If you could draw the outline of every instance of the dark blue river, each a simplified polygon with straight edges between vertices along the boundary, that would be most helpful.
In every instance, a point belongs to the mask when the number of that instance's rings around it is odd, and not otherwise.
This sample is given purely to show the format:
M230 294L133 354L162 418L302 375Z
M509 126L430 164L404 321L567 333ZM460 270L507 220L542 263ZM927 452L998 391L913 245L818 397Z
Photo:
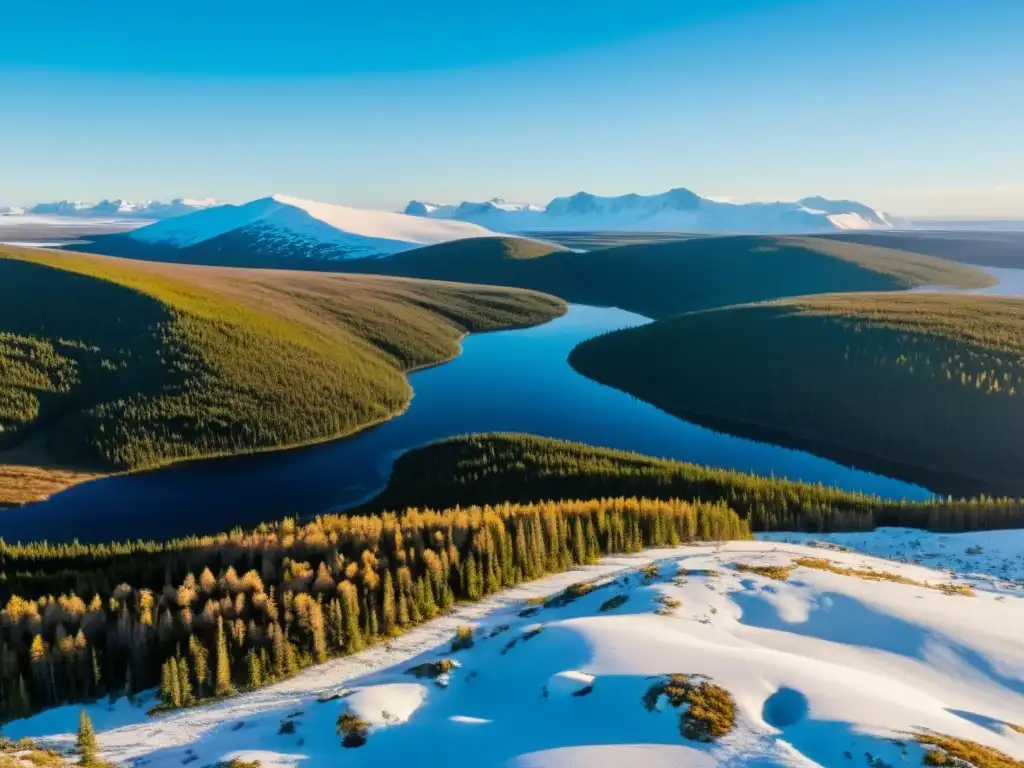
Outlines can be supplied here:
M102 479L71 488L44 502L0 513L0 535L7 541L38 539L96 541L170 537L227 530L289 515L309 515L361 501L384 486L395 457L405 450L445 437L483 431L514 431L566 439L756 473L822 483L894 498L926 498L931 494L918 486L847 467L811 454L723 434L686 422L621 392L592 381L575 372L566 362L570 351L583 340L611 330L648 322L646 318L622 310L573 305L564 317L534 328L474 335L463 341L463 355L449 363L415 373L410 378L415 394L408 411L388 422L347 439L304 448L232 458L196 461L146 473Z

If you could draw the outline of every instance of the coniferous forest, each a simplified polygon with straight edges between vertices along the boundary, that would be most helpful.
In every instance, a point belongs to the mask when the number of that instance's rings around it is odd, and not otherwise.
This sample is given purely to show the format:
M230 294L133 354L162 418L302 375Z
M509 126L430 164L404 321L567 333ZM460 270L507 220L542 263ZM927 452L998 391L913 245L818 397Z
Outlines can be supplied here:
M430 511L408 511L402 516L324 516L302 526L289 519L248 531L155 544L91 545L1 544L3 610L0 614L0 704L4 721L62 704L124 696L159 685L163 707L184 706L273 682L335 655L351 653L451 609L456 601L474 601L508 586L597 560L598 556L695 541L750 538L749 526L724 504L622 498Z
M884 526L898 526L945 532L1024 528L1024 502L1018 499L981 496L967 499L940 499L918 502L887 500L867 494L844 491L837 488L761 476L530 435L497 433L469 435L442 441L405 453L396 462L387 489L361 509L368 513L414 506L448 507L462 505L623 496L726 503L749 523L753 531L783 530L813 532L865 531Z

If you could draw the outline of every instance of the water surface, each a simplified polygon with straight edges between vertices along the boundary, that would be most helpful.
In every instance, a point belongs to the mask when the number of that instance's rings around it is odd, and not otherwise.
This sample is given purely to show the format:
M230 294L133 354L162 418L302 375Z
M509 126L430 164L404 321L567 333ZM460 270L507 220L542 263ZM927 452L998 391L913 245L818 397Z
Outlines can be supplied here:
M68 489L47 501L0 514L0 536L9 541L35 539L99 541L130 538L161 538L247 526L291 514L308 515L360 501L383 487L395 457L405 450L448 436L485 431L525 432L757 473L810 481L897 498L925 498L930 494L918 486L843 466L805 452L723 434L686 422L620 391L595 382L575 372L566 361L571 350L582 341L608 331L649 322L642 316L616 309L571 305L567 315L539 327L474 335L464 341L462 355L451 363L414 373L410 378L415 394L409 409L395 419L351 438L304 448L250 456L192 462L146 473L98 480Z

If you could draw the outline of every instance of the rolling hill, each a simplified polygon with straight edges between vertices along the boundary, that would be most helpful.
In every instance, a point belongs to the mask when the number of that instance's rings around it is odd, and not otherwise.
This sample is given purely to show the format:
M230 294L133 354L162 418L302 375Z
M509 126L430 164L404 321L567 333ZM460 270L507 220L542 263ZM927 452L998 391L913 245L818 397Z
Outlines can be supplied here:
M825 236L831 239L844 242L881 246L930 255L962 263L997 268L1024 269L1024 231L982 231L965 229L954 231L912 231L848 233Z
M672 413L726 431L808 449L836 460L912 480L941 493L1024 495L1019 459L1024 445L1024 347L1024 301L982 296L919 293L915 294L856 294L817 296L689 314L594 339L575 348L569 360L580 373L629 392Z
M555 298L517 290L436 284L380 277L186 267L0 246L0 483L0 503L26 500L44 488L35 467L100 472L143 469L185 458L262 450L338 437L393 416L404 408L411 394L404 372L452 358L464 333L542 322L564 312L564 304ZM57 473L56 486L74 478Z
M550 244L505 237L462 240L408 251L380 260L344 262L345 269L404 276L529 288L560 296L570 302L619 307L655 318L726 305L825 292L899 290L922 285L943 285L959 287L985 287L996 281L976 270L925 255L860 244L805 237L722 236L620 246L581 253Z
M433 219L471 222L499 232L516 233L536 231L672 231L707 233L801 233L892 228L889 216L863 204L849 200L831 200L819 196L809 197L793 202L754 202L741 204L708 199L682 187L653 195L626 194L609 198L584 192L553 199L545 206L509 203L499 198L481 202L465 202L455 205L410 201L404 213Z

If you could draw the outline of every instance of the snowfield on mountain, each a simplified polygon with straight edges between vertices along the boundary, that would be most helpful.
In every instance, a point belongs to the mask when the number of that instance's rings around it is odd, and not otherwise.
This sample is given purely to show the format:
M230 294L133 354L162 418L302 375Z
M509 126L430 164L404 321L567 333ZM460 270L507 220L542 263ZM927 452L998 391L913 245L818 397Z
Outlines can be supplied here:
M1024 646L1024 600L1019 585L974 580L973 590L955 574L824 547L759 541L682 547L606 558L599 563L517 587L423 625L384 645L316 667L282 683L207 706L147 717L152 697L89 706L104 757L120 765L209 766L235 759L259 762L265 768L300 766L470 765L545 768L636 766L885 766L956 765L958 745L998 752L1008 761L1024 759ZM4 726L7 737L32 736L59 750L72 749L79 708L64 707ZM972 546L971 539L916 532L926 550L943 540L952 552ZM473 627L472 641L456 651L452 641L458 627ZM1021 549L1020 531L998 533ZM351 747L342 747L338 723L342 723Z
M545 206L509 203L499 198L480 203L466 202L456 205L411 201L404 210L407 214L441 220L455 220L475 223L495 231L507 233L553 231L671 231L701 233L797 234L851 230L892 229L893 223L887 215L855 201L809 197L793 202L753 202L740 204L709 199L680 187L661 194L647 195L630 194L612 197L603 197L583 192L567 197L555 198Z
M321 258L354 258L392 254L420 246L492 234L489 230L471 223L429 219L391 212L361 209L312 201L283 195L275 195L240 205L216 206L185 216L159 222L132 232L127 236L134 240L178 248L186 248L228 237L241 238L256 251L288 254L316 250Z

